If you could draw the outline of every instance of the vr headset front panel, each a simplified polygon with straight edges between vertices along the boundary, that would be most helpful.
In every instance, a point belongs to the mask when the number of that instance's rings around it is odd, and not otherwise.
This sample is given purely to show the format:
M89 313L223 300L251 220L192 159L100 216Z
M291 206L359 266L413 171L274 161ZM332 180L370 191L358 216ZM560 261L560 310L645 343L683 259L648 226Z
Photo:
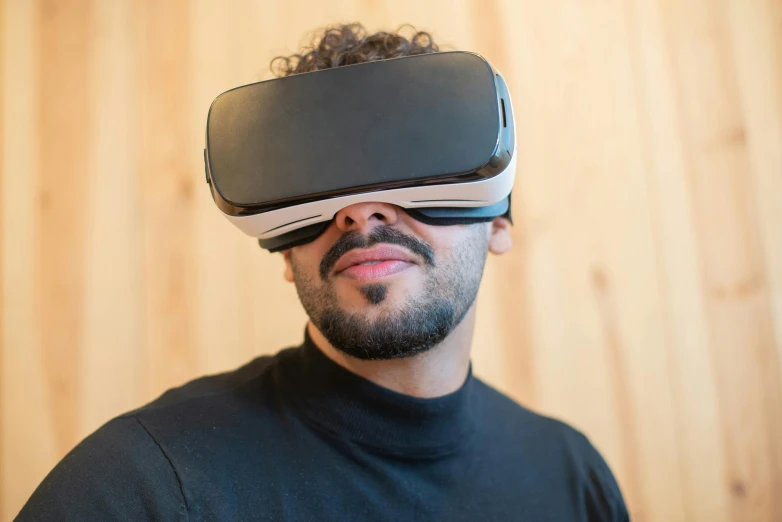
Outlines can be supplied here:
M500 171L495 155L502 126L495 76L488 63L473 53L455 52L401 58L330 69L262 82L228 91L216 99L210 110L207 131L207 165L215 199L223 199L234 215L263 212L282 207L344 194L434 183L464 183Z
M347 66L271 80L234 89L218 96L210 109L204 155L207 178L214 200L225 216L244 232L259 239L261 246L274 251L311 241L321 234L339 209L363 201L380 201L399 205L412 216L431 224L464 224L509 214L509 197L516 171L515 124L510 96L502 77L481 57L473 53L453 52L415 56Z

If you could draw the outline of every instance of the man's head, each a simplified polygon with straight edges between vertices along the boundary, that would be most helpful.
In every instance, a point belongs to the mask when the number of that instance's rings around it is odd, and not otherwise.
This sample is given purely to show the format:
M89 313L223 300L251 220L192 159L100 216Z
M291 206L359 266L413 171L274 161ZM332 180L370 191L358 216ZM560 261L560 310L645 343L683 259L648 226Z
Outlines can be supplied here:
M474 303L488 251L501 255L510 248L509 220L502 216L488 222L442 226L422 223L397 205L367 202L351 205L338 212L326 231L312 242L284 251L286 279L294 283L305 310L314 324L335 348L360 359L386 359L411 356L436 346L459 324ZM427 33L417 32L409 40L397 33L380 32L369 36L359 23L326 29L305 52L288 57L277 57L271 67L281 76L371 61L436 52L438 47Z

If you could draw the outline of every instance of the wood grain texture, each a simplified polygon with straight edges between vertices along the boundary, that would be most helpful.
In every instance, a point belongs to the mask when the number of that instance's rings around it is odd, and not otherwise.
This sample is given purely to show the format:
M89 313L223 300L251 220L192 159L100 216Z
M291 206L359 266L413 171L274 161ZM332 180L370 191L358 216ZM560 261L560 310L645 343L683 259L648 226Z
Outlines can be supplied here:
M10 520L47 472L77 442L112 417L155 398L166 389L203 374L222 371L299 342L306 319L292 285L284 282L280 257L266 253L218 214L204 181L202 151L206 113L212 98L228 88L272 77L267 65L273 56L295 52L324 24L360 20L371 30L393 29L406 22L429 31L445 49L470 49L485 55L508 79L518 125L518 173L513 195L513 250L503 257L489 259L480 293L473 361L475 373L529 407L569 422L586 433L616 473L635 522L782 522L782 183L782 3L777 0L552 0L410 0L262 1L170 0L0 0L0 520Z
M0 78L7 73L6 66L5 37L7 30L5 25L6 15L6 0L0 0ZM4 259L0 251L0 378L3 374L3 355L4 349L3 322L5 318L4 307L4 292L2 292L2 282L4 278ZM0 119L0 203L4 202L3 179L3 172L5 168L4 155L4 149L7 141L4 136L5 122ZM4 511L5 499L4 476L0 471L0 516ZM0 428L0 470L4 469L3 440L3 430ZM4 389L0 382L0 419L4 419ZM5 88L5 82L0 82L0 112L4 109L3 101L5 100L4 92ZM0 211L0 245L3 245L4 219L3 213Z
M765 263L762 255L747 145L748 127L739 99L735 63L725 5L694 1L670 3L666 6L670 38L681 51L674 56L680 125L690 186L700 261L703 267L701 283L718 386L718 403L726 467L725 484L731 491L731 512L735 520L771 520L779 511L775 461L782 433L778 433L780 408L779 382ZM685 15L697 21L694 25L681 23Z
M139 177L140 163L138 153L140 140L138 38L139 18L133 3L113 2L97 2L91 14L90 29L94 43L91 49L92 68L89 79L92 94L92 135L89 171L94 178L87 208L84 313L88 320L84 322L83 373L80 386L81 399L80 432L105 421L119 404L130 410L146 396L145 370L149 359L139 348L143 343L143 274L141 200ZM106 374L113 376L114 387L106 388Z
M140 174L141 212L143 224L143 241L145 312L145 340L149 386L147 393L185 381L198 367L193 347L193 331L195 300L194 273L196 261L193 249L195 230L193 224L194 185L201 180L189 169L190 163L182 150L199 151L191 147L188 101L191 89L189 66L190 39L189 6L187 1L159 2L143 2L143 26L139 43L140 63Z
M66 5L55 0L42 0L38 7L38 20L39 78L47 78L35 86L38 98L39 182L36 193L36 201L39 226L37 231L38 257L36 261L38 289L37 303L41 334L41 359L44 364L45 381L59 453L77 443L77 422L81 407L78 390L82 377L80 361L84 339L85 248L89 189L93 180L88 167L92 125L91 86L89 80L91 33L89 25L91 4L86 0L76 1Z

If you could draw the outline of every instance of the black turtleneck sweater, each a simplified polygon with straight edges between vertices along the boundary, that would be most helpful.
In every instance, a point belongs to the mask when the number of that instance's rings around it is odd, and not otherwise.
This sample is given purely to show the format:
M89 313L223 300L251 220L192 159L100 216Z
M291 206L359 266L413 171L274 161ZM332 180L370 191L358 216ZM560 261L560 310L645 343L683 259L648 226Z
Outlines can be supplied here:
M584 436L563 423L528 411L469 374L463 386L453 394L431 399L413 398L373 384L333 362L307 338L302 346L256 359L232 372L200 378L168 391L152 403L109 421L75 448L47 476L20 512L18 520L103 521L107 520L332 521L624 521L629 519L618 487L603 459Z

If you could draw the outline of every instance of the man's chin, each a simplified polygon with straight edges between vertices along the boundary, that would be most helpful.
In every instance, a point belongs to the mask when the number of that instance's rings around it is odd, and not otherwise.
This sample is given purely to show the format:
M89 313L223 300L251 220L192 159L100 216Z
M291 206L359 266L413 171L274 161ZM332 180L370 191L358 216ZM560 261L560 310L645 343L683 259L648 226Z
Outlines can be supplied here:
M345 315L368 321L382 321L397 312L401 312L402 307L391 299L387 299L380 303L374 304L367 302L367 299L358 292L355 297L348 302L341 303L339 307L340 312Z
M336 306L326 310L313 321L334 347L347 354L362 359L391 359L411 356L426 351L441 342L448 334L455 323L455 303L449 299L416 298L410 294L394 295L393 288L384 302L377 305L370 305L360 302L361 295L356 302L352 299L340 300Z
M379 310L383 311L400 310L405 307L405 304L422 297L420 289L423 284L421 278L414 274L400 274L396 277L361 282L350 280L337 281L335 287L338 304L342 310L351 313L362 313L369 311Z

